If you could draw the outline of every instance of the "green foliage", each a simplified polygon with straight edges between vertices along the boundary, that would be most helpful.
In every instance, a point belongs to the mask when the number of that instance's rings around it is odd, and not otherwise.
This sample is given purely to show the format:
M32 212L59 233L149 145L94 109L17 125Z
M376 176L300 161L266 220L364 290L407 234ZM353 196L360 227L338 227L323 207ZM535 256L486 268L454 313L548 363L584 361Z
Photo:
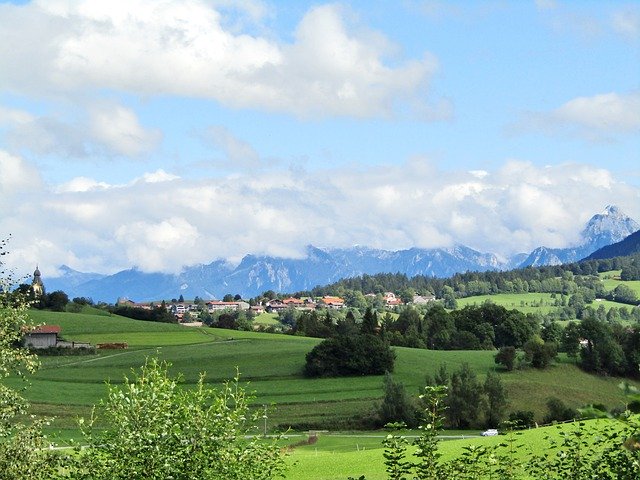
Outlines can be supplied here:
M54 455L44 449L49 445L41 430L43 421L35 421L28 426L18 422L16 417L27 412L28 403L15 390L10 388L2 382L0 386L0 480L24 480L53 478L62 457ZM24 333L32 328L28 313L30 301L25 291L10 293L10 289L15 283L12 272L4 269L4 264L0 261L0 381L14 375L21 377L35 373L39 365L37 357L27 349L21 346ZM0 256L6 255L7 240L0 240Z
M503 365L507 371L513 371L517 354L515 347L511 346L504 346L498 351L495 356L495 363Z
M420 426L421 432L413 444L415 448L414 455L417 461L411 461L407 456L408 441L404 438L390 433L383 442L386 471L389 479L405 479L405 475L416 474L411 478L429 480L439 480L447 477L447 469L445 464L440 461L441 454L438 450L439 440L438 436L442 429L444 418L446 387L442 386L427 386L420 398L425 407L423 413L424 423ZM397 428L403 424L391 424L390 427Z
M506 390L501 381L499 375L493 372L488 372L483 387L487 400L485 406L484 416L485 420L485 425L488 427L498 427L505 414L505 411L508 403Z
M555 342L545 341L541 338L536 336L526 342L523 348L525 352L525 360L535 368L543 369L548 367L557 355L557 345Z
M382 401L378 407L378 415L381 426L392 423L402 423L410 428L415 428L417 425L416 407L407 393L403 384L394 380L391 374L387 372L385 375L383 385L384 395Z
M360 332L363 334L376 335L378 328L378 321L376 312L369 307L367 307L363 316L362 321L360 328Z
M528 428L535 426L535 416L533 411L527 410L517 410L509 414L509 419L508 421L513 429Z
M547 404L548 413L545 415L544 420L545 423L560 422L573 419L578 417L578 412L575 410L565 405L564 402L556 397L552 397L548 399Z
M483 394L483 387L477 378L476 374L470 367L468 363L463 363L460 369L451 375L450 385L447 398L447 415L450 425L455 428L466 428L477 423L485 401Z
M175 316L170 313L164 308L160 306L154 308L150 310L141 308L124 305L119 305L110 308L110 312L114 314L138 320L167 323L177 323Z
M393 371L395 359L395 354L385 342L375 335L340 335L326 339L312 349L306 356L306 361L304 369L304 374L309 377L325 377L363 375L380 375L384 373Z
M275 441L248 435L259 418L259 413L251 416L248 405L249 398L236 377L233 382L225 383L220 391L206 388L203 375L194 389L179 389L178 380L170 378L167 371L168 365L152 357L132 380L127 379L122 387L110 387L108 397L102 409L107 427L104 431L93 429L97 418L93 416L83 430L89 447L82 451L76 478L97 480L142 478L147 479L270 479L283 474L284 463Z

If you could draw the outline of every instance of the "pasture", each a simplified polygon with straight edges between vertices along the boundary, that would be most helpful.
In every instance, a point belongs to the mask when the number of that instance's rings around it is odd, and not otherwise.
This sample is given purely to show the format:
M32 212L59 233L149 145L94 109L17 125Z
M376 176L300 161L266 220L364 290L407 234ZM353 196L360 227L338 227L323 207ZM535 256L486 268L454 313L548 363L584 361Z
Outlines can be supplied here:
M269 407L268 429L321 427L333 430L348 426L350 419L367 417L373 413L382 396L382 376L307 379L302 376L305 354L321 340L303 337L216 329L147 322L112 316L34 311L32 315L34 322L60 325L65 339L94 343L107 342L128 342L128 350L101 350L96 355L75 357L41 357L42 367L29 381L25 394L32 403L32 413L56 417L55 428L74 429L77 425L77 417L89 417L91 408L105 398L107 390L106 382L119 384L153 354L172 364L171 372L180 376L187 389L195 384L201 372L206 372L206 381L214 386L232 378L239 370L242 380L255 395L253 404L258 408ZM504 372L498 370L509 394L511 410L533 410L539 419L545 414L547 397L557 396L574 408L594 401L611 407L621 406L624 399L618 387L619 379L588 375L577 368L571 360L561 357L557 364L543 371L533 369ZM481 376L496 368L493 351L434 351L396 347L397 358L394 378L405 385L409 394L418 396L428 375L433 375L442 363L451 373L466 361ZM10 379L12 386L21 386L20 380Z
M638 298L640 298L640 280L624 281L620 280L620 276L621 272L620 270L613 271L603 272L599 274L601 280L606 290L609 291L613 290L617 286L621 284L625 285L635 292Z
M534 313L547 314L560 308L555 305L556 299L549 293L522 293L514 294L502 294L474 296L457 299L458 308L463 308L466 306L479 306L488 301L506 308L510 310L515 309L525 313ZM601 299L597 299L590 304L592 308L597 309L602 305L607 311L613 307L619 308L624 307L629 308L629 305ZM620 281L611 280L609 283L615 287ZM626 285L632 286L633 282L622 282ZM638 291L640 292L640 282L636 282L637 284Z
M297 447L290 452L288 460L290 466L286 478L290 480L304 480L311 478L318 480L330 480L352 476L356 478L364 474L368 480L382 480L388 478L384 470L384 460L382 442L385 432L363 433L365 432L347 434L320 434L316 443ZM577 427L578 423L567 423L561 425L537 428L514 433L515 443L524 446L516 451L514 458L521 462L533 454L542 454L553 455L555 450L549 447L549 437L558 440L562 432L570 433ZM439 442L439 450L444 461L459 457L467 448L481 446L490 449L497 447L500 443L505 442L506 437L502 435L497 437L485 437L473 436L469 438ZM612 420L588 420L581 423L588 436L601 432L603 426ZM417 432L407 432L407 439L411 442ZM411 455L414 450L411 446L408 451ZM521 478L528 478L523 473Z

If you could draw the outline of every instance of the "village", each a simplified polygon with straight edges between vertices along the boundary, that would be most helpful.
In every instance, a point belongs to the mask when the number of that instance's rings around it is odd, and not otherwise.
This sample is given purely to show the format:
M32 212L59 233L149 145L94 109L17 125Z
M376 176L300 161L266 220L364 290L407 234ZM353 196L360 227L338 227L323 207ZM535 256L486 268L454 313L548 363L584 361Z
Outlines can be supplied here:
M116 305L150 310L163 306L169 312L174 315L177 321L183 323L197 321L203 312L210 314L226 311L233 311L242 310L249 311L256 315L264 313L277 313L290 308L299 311L311 311L325 309L340 310L348 306L343 298L336 296L328 296L317 297L290 297L282 299L277 298L263 301L255 305L241 299L230 301L211 300L205 301L199 299L188 301L135 302L126 298L119 298ZM406 305L399 296L392 292L385 292L381 294L383 304L387 309ZM433 294L426 295L414 295L411 304L418 305L425 304L437 300ZM363 296L370 298L374 298L378 295L370 293Z

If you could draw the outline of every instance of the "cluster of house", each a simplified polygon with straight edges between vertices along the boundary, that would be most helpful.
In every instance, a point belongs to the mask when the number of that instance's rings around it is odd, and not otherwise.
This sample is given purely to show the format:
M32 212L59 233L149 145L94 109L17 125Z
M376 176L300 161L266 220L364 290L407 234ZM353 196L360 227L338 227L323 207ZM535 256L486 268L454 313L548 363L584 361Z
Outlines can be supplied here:
M257 314L265 312L278 312L290 308L302 311L311 311L324 308L339 310L345 307L345 300L337 296L324 296L319 298L307 297L290 297L283 299L274 299L266 301L259 305L251 305L244 301L221 301L213 300L205 302L173 302L165 305L166 309L176 317L181 322L186 318L197 319L202 312L213 313L223 311L247 310ZM403 300L391 292L385 292L382 296L383 303L390 308L404 304ZM120 298L116 304L146 309L156 308L158 304L153 302L147 303L137 303L125 298ZM436 299L435 295L414 295L412 304L425 304ZM376 297L376 294L365 294L365 297Z

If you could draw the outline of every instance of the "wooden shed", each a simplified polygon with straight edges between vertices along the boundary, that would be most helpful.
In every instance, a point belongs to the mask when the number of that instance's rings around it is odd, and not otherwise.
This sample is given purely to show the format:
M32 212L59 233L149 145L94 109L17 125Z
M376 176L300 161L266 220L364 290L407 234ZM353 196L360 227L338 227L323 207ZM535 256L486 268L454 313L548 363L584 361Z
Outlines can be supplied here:
M26 347L33 348L43 348L56 347L58 340L58 336L61 330L60 326L54 325L43 325L33 329L24 336L24 343Z

